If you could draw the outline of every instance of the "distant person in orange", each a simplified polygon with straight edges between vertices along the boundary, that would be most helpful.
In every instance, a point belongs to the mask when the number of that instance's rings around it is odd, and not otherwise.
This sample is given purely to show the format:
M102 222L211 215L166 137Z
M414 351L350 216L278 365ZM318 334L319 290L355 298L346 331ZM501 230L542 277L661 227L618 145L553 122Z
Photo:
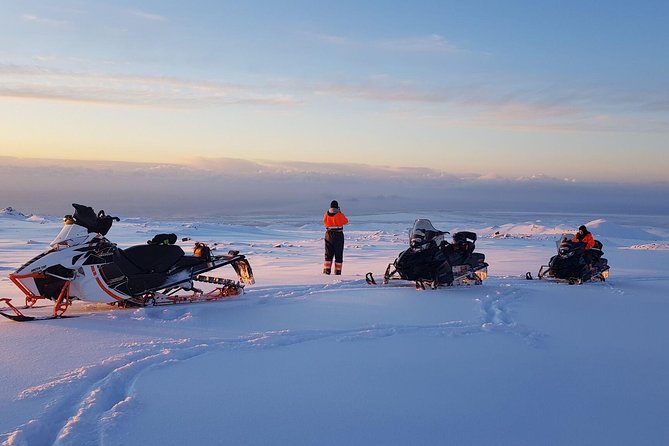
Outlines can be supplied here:
M335 260L335 275L341 275L343 263L344 237L343 228L348 222L347 217L342 213L336 200L332 200L329 210L324 214L323 223L326 228L325 239L325 258L323 270L323 274L331 274L332 263L333 257Z
M578 231L572 239L572 242L580 242L585 244L585 250L583 254L583 258L587 266L588 270L593 271L592 262L592 256L589 250L595 246L595 241L593 236L587 229L585 225L581 225Z
M595 241L591 233L587 229L585 225L581 225L578 231L572 239L572 242L580 242L585 243L585 249L588 250L595 246Z

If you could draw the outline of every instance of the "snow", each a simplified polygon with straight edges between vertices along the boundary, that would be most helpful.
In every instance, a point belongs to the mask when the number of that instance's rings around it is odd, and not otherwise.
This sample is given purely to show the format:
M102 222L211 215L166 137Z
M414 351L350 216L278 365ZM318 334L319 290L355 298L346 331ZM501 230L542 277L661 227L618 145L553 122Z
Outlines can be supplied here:
M78 301L67 313L76 317L27 323L1 320L0 441L7 445L162 444L243 445L502 444L667 444L666 403L669 393L669 328L668 217L612 215L600 216L503 213L433 213L409 214L349 215L343 276L321 276L323 243L319 217L236 217L221 221L170 221L139 217L123 218L107 236L121 246L143 243L157 233L176 232L185 250L198 240L217 244L218 252L236 248L249 256L257 281L244 295L217 302L122 310ZM412 286L367 286L363 274L372 270L377 278L407 244L408 232L415 218L430 218L437 229L477 231L477 251L486 254L490 275L483 285L419 291ZM555 239L585 223L602 243L612 269L608 282L573 285L524 280L525 271L535 272L555 253ZM58 217L18 218L15 213L0 215L0 295L22 300L6 275L47 247L60 228ZM41 301L33 313L49 314L51 305ZM221 275L232 278L232 269L222 268Z
M637 244L633 245L628 249L647 250L669 250L669 244L665 243L648 243L644 244Z

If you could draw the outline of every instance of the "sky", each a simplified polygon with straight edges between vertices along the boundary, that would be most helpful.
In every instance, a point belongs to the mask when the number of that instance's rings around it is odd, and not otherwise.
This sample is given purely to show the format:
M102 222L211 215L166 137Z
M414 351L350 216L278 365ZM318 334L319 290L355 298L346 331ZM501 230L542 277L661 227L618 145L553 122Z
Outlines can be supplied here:
M23 158L92 160L183 164L192 158L262 160L273 162L338 163L396 167L422 167L455 174L510 178L537 176L590 182L647 183L667 181L669 138L669 4L661 1L501 1L247 1L22 1L0 0L0 156Z

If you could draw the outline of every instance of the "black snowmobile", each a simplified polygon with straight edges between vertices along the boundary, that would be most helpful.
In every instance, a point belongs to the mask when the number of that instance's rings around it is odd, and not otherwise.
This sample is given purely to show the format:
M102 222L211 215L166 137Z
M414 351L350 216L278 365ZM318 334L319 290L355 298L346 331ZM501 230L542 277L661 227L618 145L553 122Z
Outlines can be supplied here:
M401 253L393 263L389 264L385 272L383 283L386 284L395 279L401 280L414 281L417 288L421 289L466 284L471 283L480 285L487 276L487 265L484 254L474 252L477 237L475 233L466 231L458 232L453 235L452 242L445 240L444 236L451 233L435 229L431 222L426 219L417 219L409 233L410 247ZM367 284L376 284L371 272L366 275Z
M603 258L602 243L596 239L594 248L586 250L584 242L574 242L571 235L563 235L557 242L557 254L550 258L549 265L542 265L538 273L538 278L564 282L571 284L581 283L589 281L604 281L608 278L610 269L607 259ZM531 278L530 272L526 277Z

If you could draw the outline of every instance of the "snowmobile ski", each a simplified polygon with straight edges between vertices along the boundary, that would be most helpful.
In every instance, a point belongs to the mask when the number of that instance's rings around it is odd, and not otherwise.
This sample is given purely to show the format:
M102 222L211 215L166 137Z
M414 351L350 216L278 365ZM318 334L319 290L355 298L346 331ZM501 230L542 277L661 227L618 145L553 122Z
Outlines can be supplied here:
M78 316L58 316L54 315L46 316L28 316L24 314L10 302L12 300L9 298L0 298L0 302L4 302L8 306L12 313L8 313L4 311L6 309L0 309L0 314L4 317L13 321L20 322L25 322L41 320L49 320L63 318L76 317Z

